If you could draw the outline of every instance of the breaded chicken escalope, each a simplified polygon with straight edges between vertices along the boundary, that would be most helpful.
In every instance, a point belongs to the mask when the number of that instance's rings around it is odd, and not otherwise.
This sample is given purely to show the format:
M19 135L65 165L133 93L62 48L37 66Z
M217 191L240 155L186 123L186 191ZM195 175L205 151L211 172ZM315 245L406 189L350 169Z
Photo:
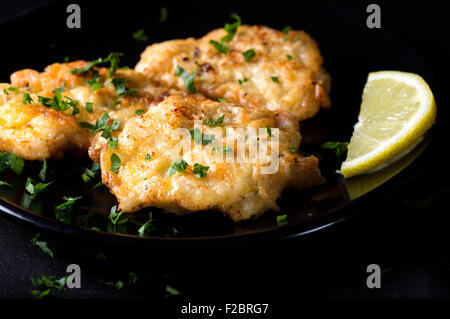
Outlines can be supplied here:
M171 95L152 107L144 114L130 119L118 137L118 146L114 149L108 148L104 143L100 148L93 146L99 154L103 183L108 186L119 201L119 208L126 212L132 212L148 206L158 207L179 214L210 209L220 211L237 221L255 217L267 210L273 209L278 210L276 201L285 187L306 188L325 182L317 166L319 161L314 156L304 157L291 148L298 148L301 139L297 119L288 113L274 113L263 109L256 110L231 103L213 101L202 97L190 95ZM255 154L256 146L260 147L262 141L268 142L267 157L259 156L252 162L249 157L239 162L238 157L244 154ZM254 129L257 135L248 135L248 128ZM276 170L263 171L273 166L277 160ZM180 142L180 136L186 138Z
M228 25L228 30L220 29L212 31L200 39L189 38L184 40L173 40L151 45L143 52L135 70L169 87L186 88L192 92L196 91L211 98L221 98L243 105L267 109L268 110L290 112L300 121L314 116L321 107L327 107L331 104L328 95L331 79L322 66L323 61L316 42L306 33L302 31L281 32L264 26L235 25L237 31Z
M88 62L82 61L67 63L56 63L49 66L42 73L29 69L18 71L11 75L11 84L0 84L0 151L11 152L27 160L43 160L49 158L60 158L67 152L83 155L87 153L90 141L93 137L87 127L91 128L103 115L103 120L107 120L108 125L113 125L112 121L120 121L120 129L129 118L137 116L135 112L145 112L153 100L165 92L165 88L154 84L150 79L132 70L115 70L114 75L108 79L110 71L106 68L100 68L94 67L85 72L70 72L75 69L82 70L89 67Z

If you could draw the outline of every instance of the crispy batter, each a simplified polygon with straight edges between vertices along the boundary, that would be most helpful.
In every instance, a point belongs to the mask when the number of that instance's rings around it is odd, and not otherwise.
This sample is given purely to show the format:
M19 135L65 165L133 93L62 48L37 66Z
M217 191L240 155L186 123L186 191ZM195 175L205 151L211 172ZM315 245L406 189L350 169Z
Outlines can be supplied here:
M276 201L285 187L305 188L325 182L317 166L318 162L314 156L305 157L288 149L300 145L300 137L297 120L287 113L276 114L263 110L252 110L235 104L218 102L199 97L187 95L171 95L142 115L129 120L118 137L118 149L101 148L100 162L102 171L102 179L119 201L119 208L127 212L132 212L148 206L154 206L179 214L208 209L218 210L229 216L235 221L256 217L267 210L278 209ZM238 145L243 145L248 153L251 144L248 140L242 144L234 143L226 132L226 128L248 128L261 129L258 136L259 140L274 141L277 133L275 128L279 128L279 143L270 144L269 150L279 149L279 169L271 174L263 174L263 169L273 162L264 162L263 156L252 162L237 163L222 160L223 148L228 145L231 149L230 155L236 162ZM189 145L181 155L179 135L173 133L180 128L191 130L194 128L194 121L215 120L225 115L222 123L212 126L202 125L199 129L205 134L215 136L215 142L205 145L194 143L189 133L187 133ZM177 172L171 176L167 174L172 162L178 160L182 157L189 165L184 172ZM195 163L210 167L205 176L200 178L196 177L193 170ZM111 170L111 157L114 152L122 160L118 174ZM267 126L271 127L272 138L268 138ZM219 151L214 151L214 146L220 146ZM242 132L236 136L246 136ZM151 157L146 159L148 153Z
M120 70L116 72L115 78L123 78L127 80L126 87L138 89L138 93L118 97L112 84L107 85L94 92L85 80L92 79L92 74L84 75L70 74L71 69L83 67L88 63L84 61L77 61L63 64L56 63L49 66L42 73L28 69L15 72L11 77L11 84L1 84L0 97L0 151L7 151L29 160L41 160L52 157L61 158L66 151L82 155L86 154L91 138L88 130L80 126L79 122L87 122L93 124L106 111L111 119L122 121L122 126L128 119L136 116L135 111L140 109L147 110L153 100L165 92L165 88L154 84L150 79L132 70ZM49 97L54 97L53 90L61 87L65 83L65 89L62 95L67 96L78 102L79 114L73 115L73 108L63 111L57 111L38 102L38 96ZM95 68L99 73L102 84L106 81L108 70L104 68ZM23 97L27 92L34 101L30 104L23 104ZM85 108L87 102L93 102L93 112L89 113ZM12 86L19 88L19 91L11 91L7 89ZM110 107L118 99L122 100L120 104Z
M314 116L321 107L328 107L330 103L328 95L330 84L330 77L322 67L323 60L316 43L308 34L302 31L291 31L285 33L262 26L243 26L238 28L236 35L230 43L226 43L227 53L223 54L210 44L210 40L219 41L226 33L224 29L217 29L198 39L173 40L151 45L142 53L141 59L134 69L167 86L184 88L183 79L174 75L177 65L191 73L196 70L195 86L198 92L212 98L223 98L246 106L261 107L269 110L291 112L300 121ZM257 53L248 63L242 53L252 48ZM280 83L273 82L272 77L277 77ZM239 84L239 80L246 82Z

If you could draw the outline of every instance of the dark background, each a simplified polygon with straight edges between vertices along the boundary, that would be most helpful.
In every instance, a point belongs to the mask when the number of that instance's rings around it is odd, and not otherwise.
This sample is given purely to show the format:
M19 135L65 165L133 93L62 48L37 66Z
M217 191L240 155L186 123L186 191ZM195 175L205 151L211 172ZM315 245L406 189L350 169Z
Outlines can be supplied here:
M32 298L30 277L37 277L44 273L62 277L68 264L78 263L82 270L82 288L61 292L52 292L53 298L112 299L142 298L178 305L188 299L197 303L268 302L276 307L285 299L283 306L293 308L292 300L368 299L448 299L450 295L450 245L448 194L435 195L442 191L450 190L447 154L448 144L446 123L448 119L447 76L449 70L448 57L450 53L447 34L450 29L445 19L445 10L438 1L417 2L405 1L393 2L376 1L382 7L382 26L398 34L420 52L428 62L434 75L431 85L439 107L438 124L435 129L433 141L419 175L403 189L389 195L387 200L374 204L363 213L343 224L305 238L247 248L214 248L197 251L132 251L110 246L98 246L94 243L77 242L51 234L41 234L55 253L55 259L51 258L29 242L35 235L37 230L0 213L0 298L21 299ZM10 2L0 1L0 23L50 1L34 2L21 0ZM382 289L368 289L366 285L366 267L373 263L379 264L383 269ZM111 287L100 284L99 280L124 280L131 271L138 273L140 280L138 284L118 291ZM343 5L364 13L369 1L337 1ZM167 283L184 292L184 297L164 298ZM29 40L33 44L29 51L20 53L29 57L30 64L37 63L32 55L37 51L36 40ZM2 59L2 73L11 68L7 60ZM95 258L99 251L107 256L106 261ZM2 41L1 50L9 50L7 41ZM36 35L30 30L30 38L52 35ZM290 10L290 3L285 1L286 10ZM111 17L119 24L121 17ZM49 55L49 62L55 59Z

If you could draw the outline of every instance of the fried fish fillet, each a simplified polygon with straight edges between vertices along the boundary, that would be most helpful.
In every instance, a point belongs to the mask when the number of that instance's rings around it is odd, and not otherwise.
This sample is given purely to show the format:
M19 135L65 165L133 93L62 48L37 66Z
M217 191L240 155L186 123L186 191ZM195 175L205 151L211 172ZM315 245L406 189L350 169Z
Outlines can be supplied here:
M226 53L220 53L209 41L218 41L228 33L223 29L217 29L198 39L173 40L151 45L143 52L135 70L169 87L184 88L183 78L175 75L178 65L191 74L196 70L194 85L198 92L212 98L221 98L247 106L260 107L268 110L290 112L300 121L314 116L321 107L327 107L331 104L328 95L331 79L322 66L323 61L316 42L304 31L290 31L285 33L263 26L252 26L244 25L239 27L233 39L226 46Z
M156 85L148 78L132 70L117 70L113 78L122 79L126 89L137 89L136 93L119 96L112 83L107 83L108 69L104 68L96 68L102 87L94 91L87 81L94 78L91 72L80 75L70 73L72 69L85 67L88 62L82 61L61 64L57 63L48 66L42 73L29 69L19 71L12 74L11 79L11 84L0 84L0 151L11 152L27 160L41 160L49 158L61 158L66 151L82 155L86 154L91 138L89 130L81 126L82 122L93 124L106 112L111 120L116 120L125 123L128 119L136 116L136 110L146 111L154 99L165 92L167 88ZM56 93L55 89L60 89L62 101L71 101L75 108L70 107L66 110L59 110L43 104L42 98L52 99ZM92 112L87 109L88 102L92 103ZM48 100L47 104L52 103Z
M276 202L284 187L307 188L324 182L317 165L319 161L313 156L305 157L290 149L299 146L301 138L299 132L298 121L289 113L274 113L263 109L256 110L230 103L218 102L192 95L170 95L142 115L129 120L118 137L118 147L112 150L104 145L100 151L100 161L103 183L109 187L118 200L120 209L126 212L132 212L148 206L158 207L179 214L209 209L221 211L236 221L253 218L270 209L279 210ZM268 146L265 156L260 156L253 160L238 157L244 154L250 155L251 147L264 140ZM264 169L272 165L277 160L277 169L264 174ZM253 128L258 134L251 139L247 128ZM206 125L198 126L206 120ZM180 135L185 138L180 143Z

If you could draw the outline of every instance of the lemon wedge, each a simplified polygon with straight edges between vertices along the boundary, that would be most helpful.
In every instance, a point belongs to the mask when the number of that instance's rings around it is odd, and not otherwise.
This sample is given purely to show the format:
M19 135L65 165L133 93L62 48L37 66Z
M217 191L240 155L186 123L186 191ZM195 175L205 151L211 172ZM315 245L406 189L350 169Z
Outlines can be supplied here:
M346 160L342 163L341 172L346 178L375 170L394 159L406 154L408 150L412 148L433 124L436 117L436 104L432 93L426 82L419 76L415 74L396 71L382 71L369 74L363 93L362 102L359 116L350 141Z

